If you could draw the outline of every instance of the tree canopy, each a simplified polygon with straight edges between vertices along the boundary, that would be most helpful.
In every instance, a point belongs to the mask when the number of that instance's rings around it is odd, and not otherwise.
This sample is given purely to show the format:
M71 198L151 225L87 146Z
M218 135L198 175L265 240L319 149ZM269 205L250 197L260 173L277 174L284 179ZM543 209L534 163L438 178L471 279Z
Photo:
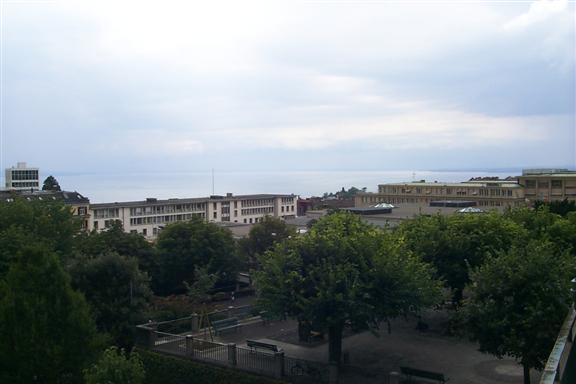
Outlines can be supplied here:
M115 253L107 253L92 257L80 257L74 261L70 268L73 283L74 287L83 293L93 310L93 314L99 330L110 335L115 344L129 349L133 344L135 325L144 321L143 313L147 308L151 295L148 276L139 270L137 260L131 257L122 256Z
M255 260L259 254L260 256L272 248L275 244L296 235L295 229L291 228L281 219L269 216L265 216L262 221L252 226L247 237L240 240L239 245L243 254L247 256L251 260Z
M193 283L196 266L205 267L207 272L218 276L220 285L235 281L240 265L240 260L237 254L234 240L231 233L228 229L222 228L212 223L207 223L200 218L195 218L188 222L175 223L167 226L160 234L157 242L159 275L158 292L163 294L187 292L184 282Z
M507 211L505 216L527 229L530 239L537 239L543 242L547 241L555 245L559 253L568 250L574 255L576 255L576 212L566 212L564 217L557 213L553 213L548 205L542 205L535 209L521 208Z
M474 270L471 275L470 295L464 307L466 323L474 339L478 340L481 351L492 354L500 358L507 355L517 358L524 367L524 383L530 383L529 374L530 368L542 369L555 341L560 327L571 304L570 283L576 272L576 262L567 252L558 255L553 244L533 241L524 246L517 246L488 259L485 263Z
M432 263L438 271L438 277L446 281L446 285L454 290L454 302L459 304L462 296L463 289L469 281L469 268L481 265L486 257L509 249L515 242L527 238L527 232L522 226L498 213L487 214L466 214L447 216L421 216L403 223L398 227L399 235L404 238L408 247L426 261Z
M323 194L323 198L335 197L341 199L350 199L355 197L358 193L362 192L366 192L367 188L365 187L364 187L360 189L354 186L353 186L346 190L343 186L341 190L335 193L331 192L330 193L326 192Z
M146 272L151 276L156 274L157 265L155 255L155 250L152 244L147 241L141 234L125 232L120 220L112 222L110 226L103 231L98 232L94 231L90 233L82 233L77 236L76 247L81 254L91 257L95 257L101 254L117 253L122 256L131 257L136 259L141 270Z
M44 246L35 245L23 248L11 266L5 278L0 281L0 383L29 383L36 382L51 383L80 382L82 366L94 355L97 346L96 327L90 315L89 307L82 295L72 290L68 276L62 268L56 255Z
M541 201L537 201L533 204L535 209L540 209L544 207L548 208L551 213L554 213L565 217L568 213L576 211L576 201L571 201L564 199L565 200L547 202Z
M42 188L43 191L61 191L61 188L56 178L51 175L44 180Z
M27 201L16 196L14 201L0 204L0 279L7 271L10 264L23 247L33 244L42 244L48 249L55 252L62 259L71 254L74 246L74 237L80 229L80 222L74 218L69 208L59 201Z
M134 352L127 354L123 350L116 347L111 347L103 352L98 362L85 371L84 378L86 384L143 384L145 377L145 373L144 366L137 353Z
M380 321L417 310L434 302L439 292L439 285L433 279L430 267L405 250L402 244L392 237L365 223L357 216L347 213L335 213L322 219L304 236L292 239L275 247L261 258L262 270L255 273L260 305L268 311L279 314L285 313L318 330L328 330L330 361L340 363L342 333L346 323L356 329L377 328Z

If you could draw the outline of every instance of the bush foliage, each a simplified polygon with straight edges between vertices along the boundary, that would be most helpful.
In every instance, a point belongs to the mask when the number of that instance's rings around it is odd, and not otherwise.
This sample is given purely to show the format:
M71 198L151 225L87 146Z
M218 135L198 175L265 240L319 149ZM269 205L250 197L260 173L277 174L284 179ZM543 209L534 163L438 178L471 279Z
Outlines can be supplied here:
M254 375L235 370L217 367L186 360L144 350L138 350L138 353L143 362L146 373L146 377L145 384L226 384L230 383L239 384L280 384L285 382Z

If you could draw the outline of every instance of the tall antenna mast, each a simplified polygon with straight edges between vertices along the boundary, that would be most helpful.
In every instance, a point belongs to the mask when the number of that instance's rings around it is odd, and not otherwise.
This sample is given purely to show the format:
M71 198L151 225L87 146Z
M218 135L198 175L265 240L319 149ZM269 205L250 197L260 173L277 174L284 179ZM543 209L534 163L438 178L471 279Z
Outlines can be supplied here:
M212 195L215 195L214 178L214 168L212 168Z

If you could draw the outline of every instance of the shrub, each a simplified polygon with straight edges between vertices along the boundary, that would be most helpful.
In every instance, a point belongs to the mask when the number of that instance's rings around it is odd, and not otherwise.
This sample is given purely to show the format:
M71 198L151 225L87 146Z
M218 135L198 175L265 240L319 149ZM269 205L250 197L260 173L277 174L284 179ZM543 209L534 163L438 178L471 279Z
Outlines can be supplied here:
M230 383L241 384L281 384L285 382L258 376L232 369L217 367L192 361L165 355L145 350L138 349L138 352L143 361L146 372L145 384L226 384Z

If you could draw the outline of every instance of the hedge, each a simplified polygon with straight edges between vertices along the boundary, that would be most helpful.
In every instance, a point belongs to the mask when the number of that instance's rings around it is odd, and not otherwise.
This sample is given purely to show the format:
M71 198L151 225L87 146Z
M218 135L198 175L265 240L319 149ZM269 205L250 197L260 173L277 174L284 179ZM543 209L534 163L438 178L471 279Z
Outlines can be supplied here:
M247 373L242 371L198 363L194 361L170 356L142 349L136 349L143 362L146 374L145 383L148 384L226 384L230 383L239 384L285 384L286 382Z

